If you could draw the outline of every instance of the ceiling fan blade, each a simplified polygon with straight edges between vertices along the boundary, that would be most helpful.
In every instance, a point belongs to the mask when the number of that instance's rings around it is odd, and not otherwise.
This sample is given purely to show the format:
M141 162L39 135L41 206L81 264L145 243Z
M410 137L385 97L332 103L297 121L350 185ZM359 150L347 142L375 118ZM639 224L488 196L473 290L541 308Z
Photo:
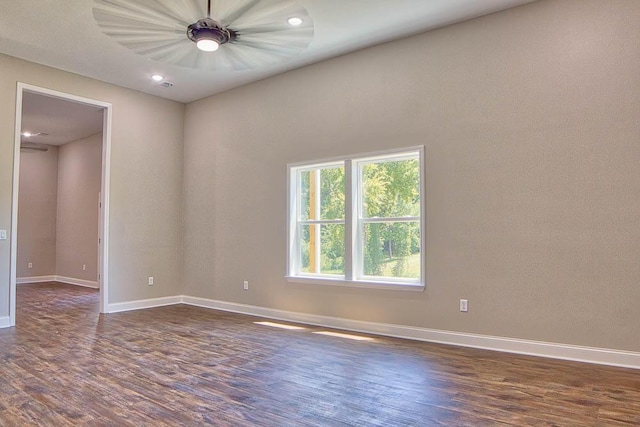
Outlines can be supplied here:
M161 37L173 35L184 35L185 31L169 28L154 28L150 29L144 28L138 28L123 26L104 26L103 29L106 33L108 31L109 35L120 37L125 37L129 36L133 37L140 36L148 36Z
M218 16L217 18L227 26L232 26L240 18L248 12L257 5L259 4L260 0L249 0L249 1L229 14L225 16Z
M259 42L248 41L244 41L239 45L258 50L264 51L268 51L278 55L287 56L291 53L299 51L299 48L292 46L285 46L280 44L261 41Z
M270 24L272 25L253 26L241 29L234 30L240 35L266 34L269 33L281 33L279 32L288 33L295 32L301 27L291 28L290 26L286 26L275 24Z
M113 30L110 30L106 33L125 46L133 49L136 44L148 42L153 42L170 43L181 40L184 38L182 33L178 33L171 31L134 31L127 29L117 29Z
M94 0L96 6L94 8L94 18L97 12L104 15L111 16L115 19L135 21L141 23L149 23L155 25L177 26L185 27L189 25L189 16L185 16L185 12L189 10L185 7L179 8L180 2L173 3L173 9L159 1L153 3L152 7L149 2L132 2L125 0Z
M237 42L240 43L246 41L272 43L276 43L284 45L294 44L306 47L310 42L313 37L313 28L306 28L289 31L276 31L263 33L258 29L255 33L252 29L244 30L239 33Z
M225 62L228 67L232 69L251 69L256 68L261 64L256 63L256 59L253 55L244 53L241 49L226 49L221 59Z
M208 2L204 0L94 0L93 15L101 30L120 44L147 58L189 68L212 70L238 70L255 68L281 62L302 52L313 39L313 22L304 8L295 0L211 0L212 18L224 25L230 25L237 38L223 45L214 53L202 53L187 37L187 27L205 16ZM300 16L304 23L299 27L292 27L286 23L290 16Z
M183 46L184 41L180 39L176 40L167 40L145 41L138 41L140 42L131 41L128 45L131 49L138 53L146 56L152 59L161 60L166 59L167 55L176 50L184 51Z

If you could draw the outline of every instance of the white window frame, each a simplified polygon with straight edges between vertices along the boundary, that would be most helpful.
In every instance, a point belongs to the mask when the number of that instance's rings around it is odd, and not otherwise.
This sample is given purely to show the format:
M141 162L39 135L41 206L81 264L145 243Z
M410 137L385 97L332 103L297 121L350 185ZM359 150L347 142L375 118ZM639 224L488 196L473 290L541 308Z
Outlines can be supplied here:
M309 171L310 172L319 172L320 170L338 167L344 167L344 161L338 161L340 162L318 163L295 168L293 187L293 197L294 203L293 207L294 211L289 213L292 217L295 229L293 231L294 239L289 254L289 258L292 262L293 271L299 271L299 265L300 260L298 259L300 239L297 237L300 232L300 226L307 225L313 225L344 224L346 229L346 218L326 220L318 219L296 220L300 215L301 206L296 202L301 199L300 190L301 189L299 172ZM299 272L297 276L302 277L344 280L345 276L341 275L324 274L319 272L309 273ZM320 218L320 178L318 175L315 180L316 188L315 194L318 199L315 204L316 210L314 217ZM321 240L316 238L317 253L320 254L319 246L321 245ZM320 263L316 266L320 268Z
M288 203L287 208L288 223L287 232L287 267L286 278L289 282L298 283L400 290L425 290L426 246L426 215L424 146L417 146L315 161L287 164ZM379 218L363 219L359 200L361 188L360 169L363 164L374 162L417 157L419 161L420 175L419 189L420 193L420 217ZM363 259L359 233L363 230L363 223L368 222L387 222L390 221L418 221L420 225L420 277L415 279L367 276L363 274ZM345 220L318 220L298 221L300 209L299 180L299 171L319 169L344 165L345 173ZM308 224L318 224L345 223L345 276L314 273L301 273L298 259L300 239L299 232L301 223Z

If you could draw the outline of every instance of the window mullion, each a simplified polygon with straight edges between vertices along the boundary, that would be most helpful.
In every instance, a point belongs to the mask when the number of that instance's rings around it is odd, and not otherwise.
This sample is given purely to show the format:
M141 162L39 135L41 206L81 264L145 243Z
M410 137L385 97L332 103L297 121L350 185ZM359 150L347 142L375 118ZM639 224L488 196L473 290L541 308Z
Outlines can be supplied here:
M419 222L421 217L415 216L408 216L406 217L380 217L362 218L363 222L368 223L387 223L408 222Z
M353 201L354 194L353 187L352 160L346 160L344 164L345 172L344 180L345 204L345 228L344 232L345 238L345 267L345 280L353 280L354 246L353 219L354 218L353 211L354 204Z
M299 224L303 226L306 225L321 225L319 226L337 224L341 225L345 224L345 220L341 219L337 220L325 220L317 221L311 220L299 221Z
M314 215L314 219L319 220L321 219L321 198L320 189L321 191L320 178L321 178L320 169L317 169L312 172L315 176L314 183L314 199L315 197L314 206L315 210ZM322 256L321 251L321 225L316 223L313 226L315 230L315 240L314 244L315 258L316 259L315 266L315 273L320 273L321 271Z
M355 281L359 279L364 275L364 250L363 243L362 198L363 196L361 162L354 162L353 181L354 196L353 199L353 209L354 247L355 259L354 272L353 276Z
M289 241L289 253L288 274L296 274L300 269L301 262L300 239L300 225L299 221L301 217L301 210L300 206L301 196L301 181L300 172L289 170L288 174L289 182L289 198L288 196L289 210L295 214L290 216L288 225Z

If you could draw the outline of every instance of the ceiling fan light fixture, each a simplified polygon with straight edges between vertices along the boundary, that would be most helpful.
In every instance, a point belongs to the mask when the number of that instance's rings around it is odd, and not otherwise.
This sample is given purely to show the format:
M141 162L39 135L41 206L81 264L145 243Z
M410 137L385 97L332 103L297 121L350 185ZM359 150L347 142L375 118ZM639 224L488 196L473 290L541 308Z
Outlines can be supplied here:
M231 32L211 18L205 18L197 21L197 22L188 26L187 35L189 39L195 42L198 49L208 52L216 51L219 47L221 45L228 42L231 38Z
M182 0L178 1L158 0L88 0L94 3L93 16L100 29L115 41L148 59L200 70L248 70L284 63L307 49L314 36L313 20L302 4L306 0ZM162 81L152 82L154 86L164 85L166 78ZM212 14L211 5L221 7ZM206 15L202 13L202 5L206 5ZM217 49L216 55L203 52L213 52Z
M220 46L218 42L214 40L202 37L203 38L198 39L196 43L196 46L201 50L207 52L212 52L218 50L219 46Z

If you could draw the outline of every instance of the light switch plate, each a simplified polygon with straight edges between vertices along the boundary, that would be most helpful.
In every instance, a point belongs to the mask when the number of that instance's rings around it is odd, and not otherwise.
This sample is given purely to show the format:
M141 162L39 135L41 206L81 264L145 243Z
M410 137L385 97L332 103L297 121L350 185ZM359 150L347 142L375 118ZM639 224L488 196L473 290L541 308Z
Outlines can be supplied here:
M0 230L0 240L6 240L7 238L7 231L5 230Z

